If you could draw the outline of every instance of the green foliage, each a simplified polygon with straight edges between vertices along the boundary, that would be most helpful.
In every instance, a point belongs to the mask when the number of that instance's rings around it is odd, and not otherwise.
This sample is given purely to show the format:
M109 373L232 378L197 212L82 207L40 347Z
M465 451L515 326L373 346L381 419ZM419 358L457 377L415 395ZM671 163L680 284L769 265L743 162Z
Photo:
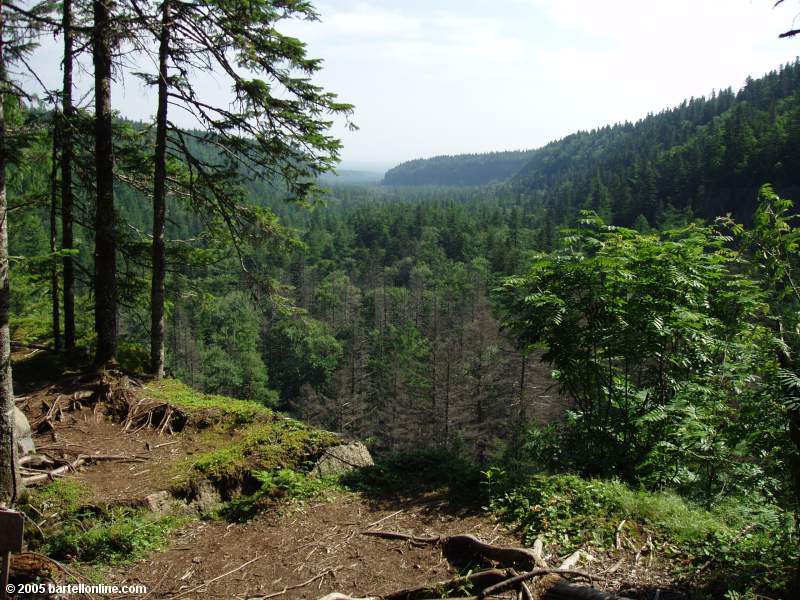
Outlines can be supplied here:
M529 545L539 536L564 553L580 548L610 549L614 547L619 525L625 521L619 532L640 547L649 535L657 551L669 558L677 576L691 576L698 567L713 557L715 565L704 574L704 585L721 596L726 592L756 592L779 598L789 580L795 562L800 555L794 518L791 513L751 500L733 497L710 512L670 492L650 492L633 489L618 481L589 480L573 475L537 475L521 485L512 485L503 470L491 469L486 473L485 486L490 497L489 508L502 520L516 527Z
M303 384L308 384L317 389L324 389L329 386L342 358L342 345L331 333L326 324L306 316L300 316L296 318L282 318L273 323L265 333L263 343L266 350L267 363L271 379L280 387L285 400L296 398Z
M267 388L268 377L266 368L258 351L258 317L244 293L236 292L216 300L205 306L199 317L203 327L202 334L204 349L200 352L204 373L203 388L212 393L230 395L251 399L267 405L274 405L276 398L275 392Z
M312 477L304 473L291 469L285 468L274 471L258 471L252 474L261 486L255 493L236 498L227 503L221 511L221 516L231 521L241 522L246 521L280 501L287 501L302 500L313 497L332 486L331 482Z
M182 520L172 517L156 517L142 509L118 508L107 511L87 504L88 492L81 484L71 480L58 480L30 492L21 508L29 515L31 520L41 520L42 515L57 515L57 519L50 517L43 522L44 536L39 528L29 528L25 533L30 548L59 560L73 560L96 565L113 565L133 562L166 545L170 531L181 524Z
M693 226L674 232L647 234L608 226L592 213L585 213L577 229L565 231L562 251L538 257L527 275L508 279L498 291L507 326L517 337L525 352L542 343L546 348L544 359L553 365L560 389L574 404L564 429L562 462L593 474L616 475L649 483L655 487L670 487L708 499L736 485L752 485L760 474L745 462L749 451L732 432L733 402L750 400L751 388L763 366L775 363L770 353L770 334L756 322L766 309L757 284L736 272L734 255L712 229Z
M144 557L167 544L170 531L182 523L174 517L155 517L143 510L123 509L116 509L98 518L93 512L79 512L63 522L59 531L50 536L42 548L43 553L61 560L69 559L94 564L105 564L109 565L131 563Z

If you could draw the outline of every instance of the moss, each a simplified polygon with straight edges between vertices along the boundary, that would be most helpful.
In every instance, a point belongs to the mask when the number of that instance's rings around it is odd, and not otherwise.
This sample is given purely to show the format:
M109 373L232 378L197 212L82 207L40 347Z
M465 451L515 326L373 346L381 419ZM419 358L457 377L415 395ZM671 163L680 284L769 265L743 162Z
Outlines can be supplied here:
M177 380L171 379L166 379L149 383L141 393L145 395L154 396L165 402L183 410L199 420L201 425L219 425L233 427L237 427L258 422L268 422L276 418L276 413L264 406L253 401L233 399L229 397L207 394L198 391Z
M191 466L193 470L214 482L227 483L241 480L248 474L258 471L267 472L283 469L307 470L312 459L320 454L324 448L334 445L340 440L333 434L312 428L292 419L281 418L271 423L254 425L245 430L239 440L222 448L201 454L193 459Z

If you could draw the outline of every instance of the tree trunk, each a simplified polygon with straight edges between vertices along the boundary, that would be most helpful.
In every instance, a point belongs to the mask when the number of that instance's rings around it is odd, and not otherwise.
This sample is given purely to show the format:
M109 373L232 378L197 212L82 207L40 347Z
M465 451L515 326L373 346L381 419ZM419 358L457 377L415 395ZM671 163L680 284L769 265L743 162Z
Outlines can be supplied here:
M62 250L73 250L73 198L72 183L73 139L72 131L74 111L72 104L73 72L73 55L72 0L64 0L62 22L64 41L62 107L61 152L61 202ZM64 341L64 345L67 351L74 350L76 341L75 324L74 293L75 281L73 260L72 256L64 256L63 263Z
M790 411L789 420L790 436L796 447L800 452L800 410L796 409ZM800 513L800 460L795 456L791 466L793 473L795 489L795 497L797 508L797 513ZM791 588L794 597L800 597L800 560L799 558L796 568Z
M166 158L168 91L168 61L170 38L170 0L163 0L159 52L158 107L157 111L153 205L152 285L151 290L151 373L157 378L163 378L165 357L164 346L164 310L165 298L166 254L164 234L166 211Z
M96 177L95 246L95 330L97 338L95 366L103 366L115 361L117 346L117 294L116 271L116 243L113 177L114 160L111 103L112 51L111 11L115 0L93 0L94 25L92 45L93 49L95 96L95 155Z
M12 505L16 498L18 480L16 476L16 444L14 436L14 401L11 370L10 349L9 305L10 304L7 207L6 188L6 134L4 105L7 75L5 66L4 23L3 5L0 0L0 505Z
M58 251L57 242L58 186L58 152L60 124L60 118L54 110L54 124L52 136L51 176L50 187L50 252L54 253ZM57 264L54 260L51 265L51 294L53 347L56 352L61 351L60 305L59 286L59 276Z

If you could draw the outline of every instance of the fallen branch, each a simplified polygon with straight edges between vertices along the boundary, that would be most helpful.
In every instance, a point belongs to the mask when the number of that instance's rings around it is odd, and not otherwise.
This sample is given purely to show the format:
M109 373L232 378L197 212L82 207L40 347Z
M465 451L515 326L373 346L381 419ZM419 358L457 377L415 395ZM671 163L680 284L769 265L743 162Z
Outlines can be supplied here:
M362 535L394 540L409 541L419 543L436 545L443 539L439 536L415 536L398 532L376 531L363 531Z
M174 596L173 595L173 600L184 596L194 592L207 586L244 568L260 559L264 558L264 556L257 556L257 557L243 564L238 567L220 575L210 580Z
M33 486L53 479L64 475L70 471L75 471L81 466L87 463L103 461L138 462L146 462L144 458L110 455L79 455L74 461L47 472L23 478L22 480L25 486Z
M593 576L583 571L564 569L534 569L534 570L523 573L515 577L511 577L482 591L478 597L483 598L500 593L513 588L524 582L547 575L552 575L580 577L586 578L591 582L594 580Z
M452 579L428 584L392 593L384 596L384 600L423 600L438 597L463 590L467 585L482 590L507 580L511 574L506 571L498 569L491 569L473 573Z
M508 567L520 568L528 570L540 565L543 561L540 548L538 557L535 550L515 547L494 545L483 542L474 536L465 534L447 537L435 536L418 536L388 531L364 531L362 535L434 545L442 544L443 554L453 565L464 566L481 562L492 561Z
M387 520L400 514L405 511L402 509L391 513L391 514L380 519L368 525L367 525L366 529L369 530L386 521Z
M269 594L264 596L256 597L250 600L265 600L285 594L289 591L307 586L315 581L324 577L329 574L335 573L337 569L328 569L306 581L302 583L290 586L286 586L283 590Z

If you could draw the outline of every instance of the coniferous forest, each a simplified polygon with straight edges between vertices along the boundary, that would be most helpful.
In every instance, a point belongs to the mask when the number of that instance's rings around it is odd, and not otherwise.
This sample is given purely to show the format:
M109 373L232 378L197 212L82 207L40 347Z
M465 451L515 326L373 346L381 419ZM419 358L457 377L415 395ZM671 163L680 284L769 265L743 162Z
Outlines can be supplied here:
M379 180L334 178L343 145L330 130L334 119L356 128L358 109L314 81L322 66L299 39L280 33L285 20L320 18L308 1L66 0L59 2L0 2L0 396L0 504L26 514L26 549L65 568L61 579L96 569L103 581L143 581L164 598L203 593L216 571L192 584L155 566L180 535L200 523L253 524L290 506L311 516L320 497L334 505L373 500L364 530L433 500L443 515L463 511L503 529L497 536L453 529L529 553L530 565L483 559L459 566L449 558L444 532L439 541L452 568L436 586L400 570L405 586L371 582L368 567L338 581L327 563L291 576L287 564L258 578L286 581L246 597L322 597L322 590L389 598L470 597L578 598L593 581L595 598L796 598L800 588L800 220L800 65L795 59L759 77L632 121L577 132L533 150L442 156L403 162ZM316 461L343 439L362 441L376 463L336 478L314 477ZM116 108L113 92L122 73L153 90L152 122L130 120ZM47 90L30 63L46 37L59 45L63 85ZM122 458L154 465L135 498L120 492L132 475L113 470ZM105 435L174 454L86 447L102 421ZM410 553L428 542L438 523L408 521L402 528ZM231 102L216 102L192 77L212 72L231 89ZM166 494L186 510L155 517L145 509L153 492ZM25 413L38 453L22 449L15 407ZM203 484L218 489L219 503L192 511ZM16 565L12 582L46 580ZM230 580L213 597L245 597ZM180 126L177 113L192 115L192 126ZM472 574L492 569L490 584ZM310 576L319 590L300 592Z

